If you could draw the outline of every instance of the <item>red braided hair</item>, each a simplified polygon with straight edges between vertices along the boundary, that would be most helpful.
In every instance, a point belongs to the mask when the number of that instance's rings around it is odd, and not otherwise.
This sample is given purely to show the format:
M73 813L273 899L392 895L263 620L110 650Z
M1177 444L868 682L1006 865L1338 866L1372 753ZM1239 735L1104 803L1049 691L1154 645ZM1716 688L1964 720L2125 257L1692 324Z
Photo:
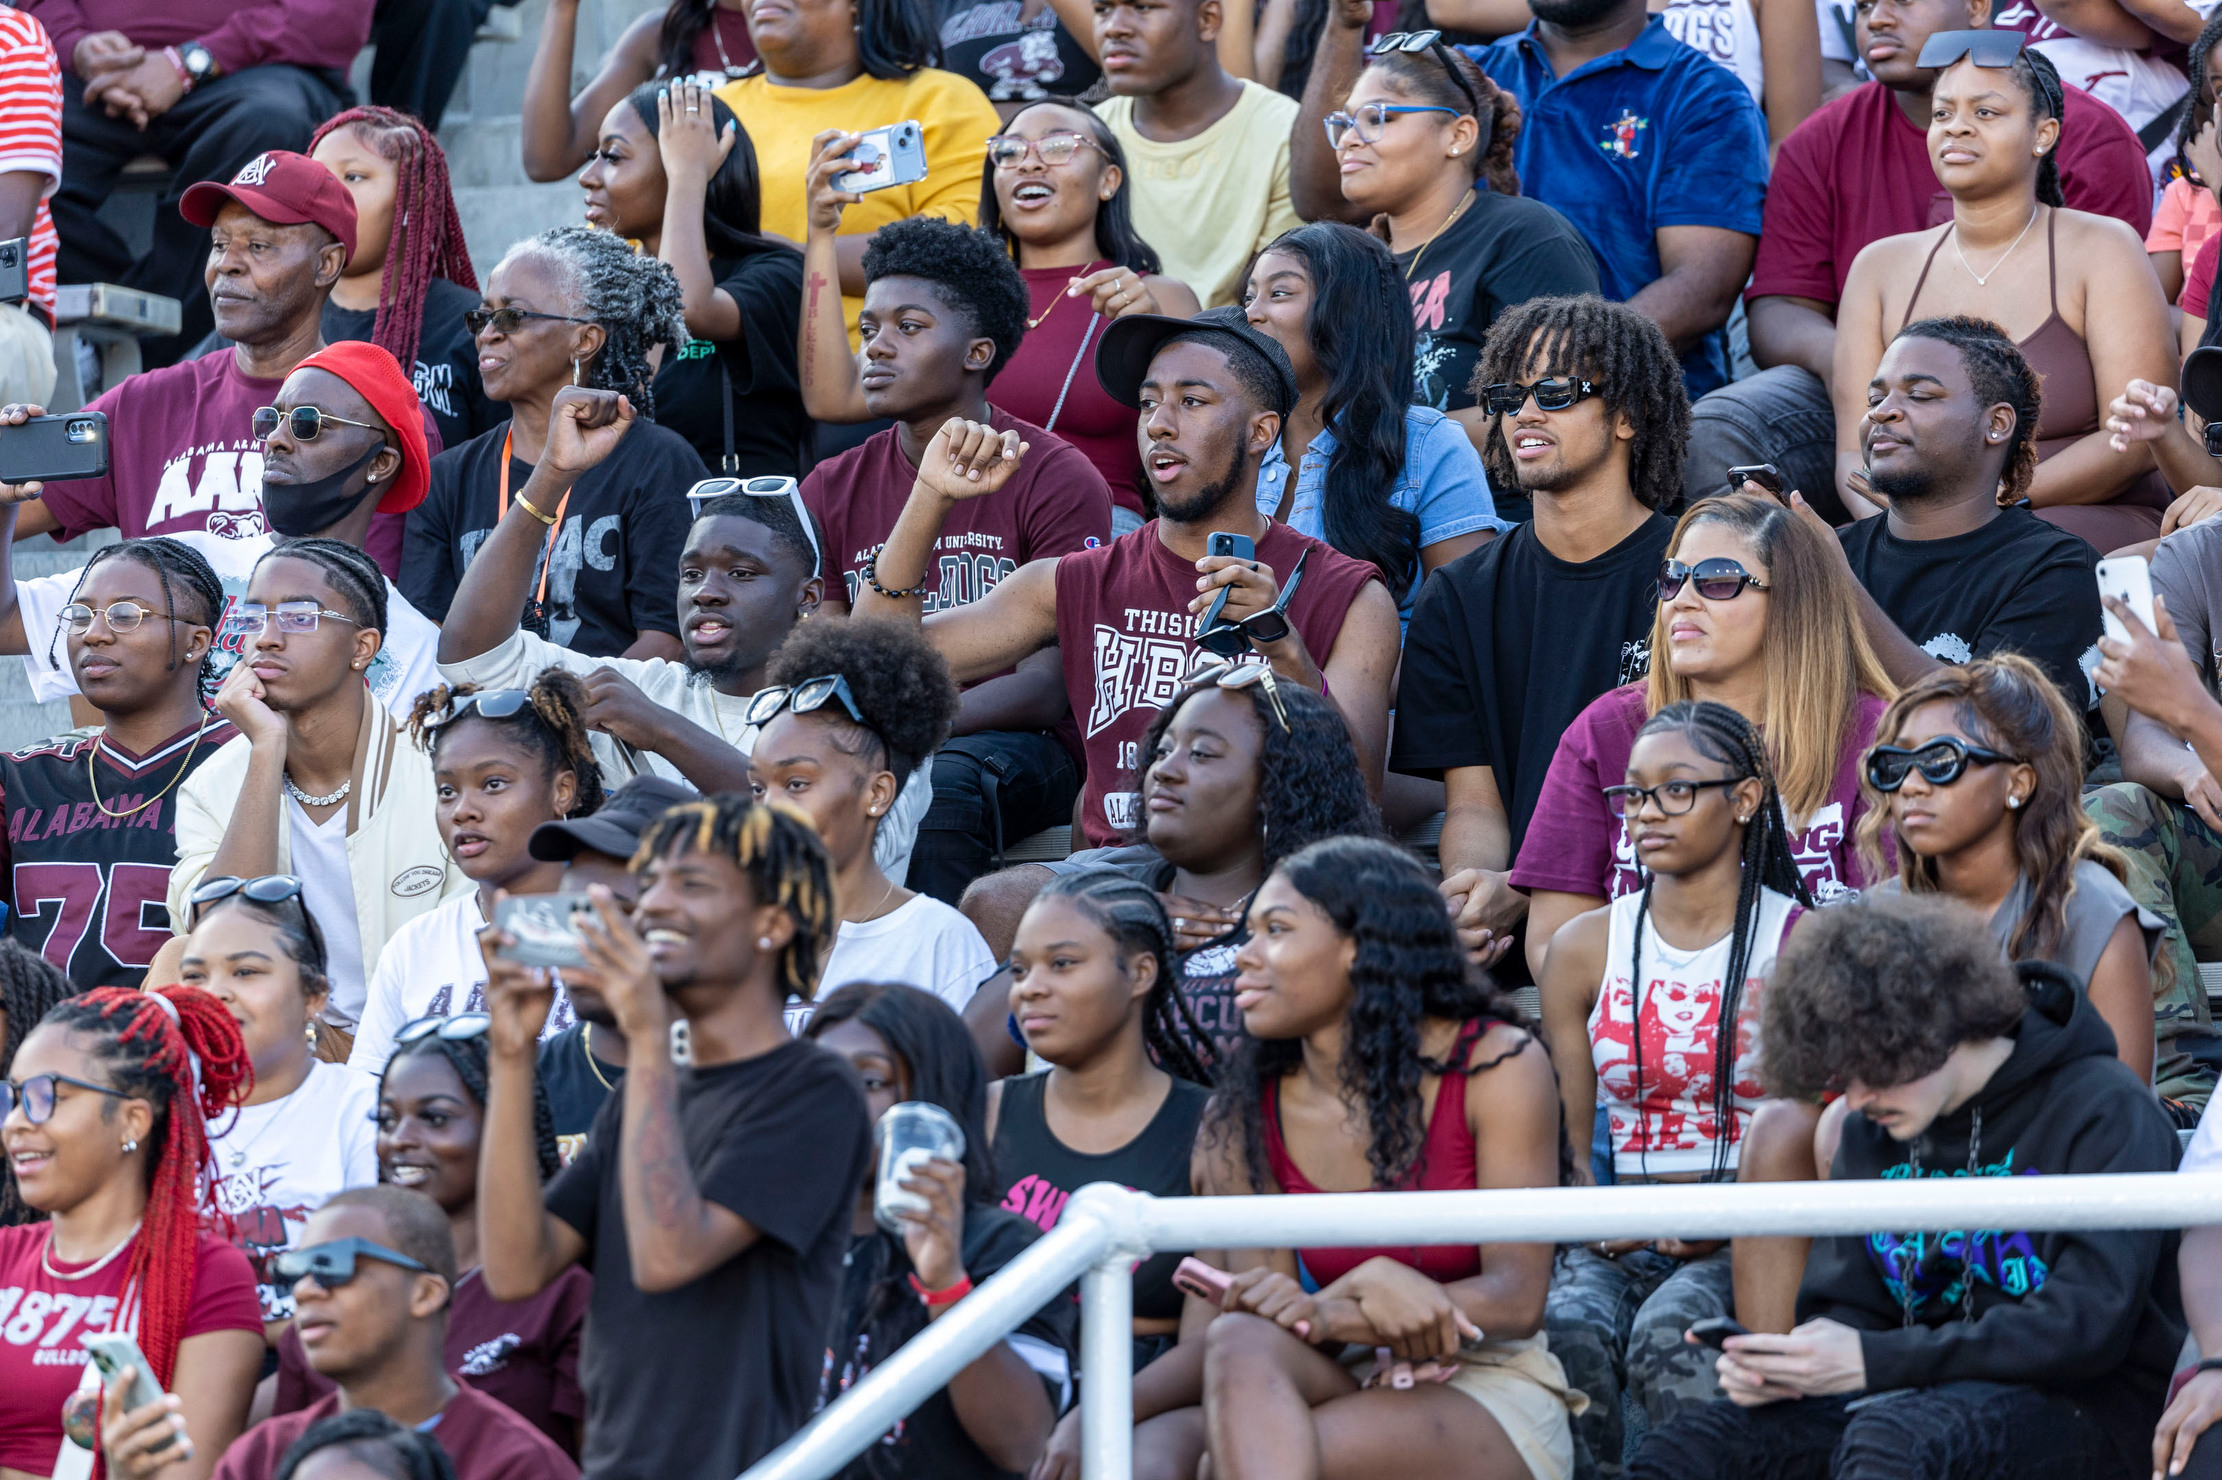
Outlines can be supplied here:
M377 105L347 109L322 124L312 137L309 148L343 126L396 167L396 194L371 342L389 351L407 372L415 365L426 296L432 279L444 278L475 293L479 286L468 255L451 188L446 156L430 130L416 117Z
M45 1021L95 1040L88 1051L104 1065L115 1088L154 1104L156 1144L149 1165L149 1196L124 1279L124 1289L136 1293L140 1308L137 1339L164 1388L170 1387L192 1295L196 1242L203 1224L203 1192L211 1158L208 1122L238 1105L252 1088L253 1069L237 1024L215 997L198 987L174 986L143 992L125 988L102 988L65 1000Z

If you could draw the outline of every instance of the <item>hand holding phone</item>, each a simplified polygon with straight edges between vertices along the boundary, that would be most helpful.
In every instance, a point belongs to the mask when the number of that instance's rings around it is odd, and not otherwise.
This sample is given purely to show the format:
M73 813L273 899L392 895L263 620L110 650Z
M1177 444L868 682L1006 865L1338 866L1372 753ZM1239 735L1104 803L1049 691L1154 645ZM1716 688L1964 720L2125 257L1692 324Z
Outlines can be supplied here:
M1207 555L1211 557L1230 558L1245 561L1255 561L1254 541L1248 536L1226 532L1213 532L1208 536ZM1221 623L1223 609L1232 590L1232 586L1222 586L1202 619L1198 631L1207 631Z
M1176 1268L1171 1281L1176 1288L1222 1308L1225 1295L1232 1284L1233 1276L1191 1256L1183 1259ZM1311 1328L1310 1321L1298 1321L1292 1329L1299 1339L1309 1339Z
M20 422L0 423L0 483L19 485L99 476L109 470L108 420L104 412L80 411L56 415L33 414Z
M1695 1322L1688 1330L1688 1336L1695 1342L1718 1351L1723 1350L1725 1340L1731 1336L1750 1335L1748 1329L1731 1316L1718 1316Z
M2141 556L2122 556L2100 560L2096 567L2096 577L2102 598L2113 597L2126 603L2149 631L2158 633L2149 562ZM2119 642L2130 642L2131 635L2126 625L2111 610L2102 609L2105 635Z
M928 172L921 125L915 121L905 121L862 132L848 157L857 167L834 178L833 184L841 191L861 193L922 181Z
M510 938L498 953L523 965L556 968L577 968L586 964L580 937L579 919L594 915L594 903L585 892L571 891L539 895L505 896L497 901L492 925Z
M190 1456L191 1444L182 1415L165 1406L167 1396L133 1337L121 1331L83 1334L80 1339L103 1378L103 1444L118 1470L130 1474L159 1467L141 1463L182 1444L184 1456ZM112 1434L110 1426L151 1407L161 1410L124 1432Z

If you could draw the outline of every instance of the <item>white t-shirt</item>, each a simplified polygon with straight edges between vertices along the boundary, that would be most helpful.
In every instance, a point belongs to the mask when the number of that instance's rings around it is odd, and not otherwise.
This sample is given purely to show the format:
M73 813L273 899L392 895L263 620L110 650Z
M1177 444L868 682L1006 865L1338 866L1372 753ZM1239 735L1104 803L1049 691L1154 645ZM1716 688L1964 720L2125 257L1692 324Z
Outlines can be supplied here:
M340 807L322 824L315 823L289 793L286 798L290 828L292 872L301 879L304 905L317 924L325 944L330 995L324 1017L336 1026L350 1029L362 1014L366 990L360 929L347 850L347 807Z
M486 924L474 889L404 923L390 938L370 982L348 1065L372 1077L381 1074L394 1046L394 1033L417 1018L485 1010L486 971L476 932ZM559 977L542 1039L554 1036L573 1024L573 1012Z
M930 992L961 1013L980 985L999 967L979 930L956 909L921 893L888 914L867 922L843 922L821 974L817 1000L821 1001L833 991L851 983L905 983Z
M2222 1170L2222 1115L2218 1115L2216 1107L2222 1096L2215 1096L2202 1111L2196 1130L2188 1146L2184 1151L2178 1169L2182 1173L2203 1173Z
M297 1245L305 1223L334 1193L378 1181L375 1145L376 1081L347 1067L317 1060L300 1086L282 1099L239 1109L215 1122L225 1133L210 1140L214 1171L210 1202L235 1220L237 1240L263 1277L268 1255ZM265 1281L257 1283L264 1321L287 1319L293 1314L293 1299Z
M437 664L438 628L405 599L397 587L387 581L388 619L384 643L365 676L373 693L397 718L406 719L416 696L441 682ZM68 604L83 573L82 568L17 582L19 610L31 652L24 658L32 695L40 703L68 697L78 691L68 660L66 634L55 641L61 608ZM254 566L276 543L268 533L235 539L203 531L185 531L167 536L193 547L208 560L225 589L226 615L244 597ZM225 636L220 621L217 647L208 661L219 683L238 659L239 639Z

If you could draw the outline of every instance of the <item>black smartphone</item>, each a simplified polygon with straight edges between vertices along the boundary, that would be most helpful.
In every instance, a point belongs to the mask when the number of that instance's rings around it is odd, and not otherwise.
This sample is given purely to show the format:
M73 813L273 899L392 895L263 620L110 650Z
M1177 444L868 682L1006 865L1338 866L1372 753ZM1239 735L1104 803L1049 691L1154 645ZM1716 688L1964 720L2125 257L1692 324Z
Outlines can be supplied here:
M1688 1330L1689 1335L1702 1344L1720 1351L1727 1337L1750 1334L1747 1328L1731 1316L1719 1316L1695 1322Z
M1213 532L1208 537L1207 554L1214 557L1229 557L1246 561L1255 561L1254 542L1250 537L1228 532ZM1204 616L1198 630L1207 631L1220 623L1224 606L1231 591L1231 586L1222 586L1218 591L1213 602Z
M0 481L14 484L95 477L106 473L109 467L108 422L104 412L79 411L32 418L20 426L0 424Z
M1728 469L1727 475L1728 491L1733 494L1742 492L1747 481L1757 484L1786 503L1784 481L1778 468L1770 462L1756 465L1735 466Z
M26 302L29 296L28 271L28 258L29 252L27 238L0 240L0 302L19 303Z

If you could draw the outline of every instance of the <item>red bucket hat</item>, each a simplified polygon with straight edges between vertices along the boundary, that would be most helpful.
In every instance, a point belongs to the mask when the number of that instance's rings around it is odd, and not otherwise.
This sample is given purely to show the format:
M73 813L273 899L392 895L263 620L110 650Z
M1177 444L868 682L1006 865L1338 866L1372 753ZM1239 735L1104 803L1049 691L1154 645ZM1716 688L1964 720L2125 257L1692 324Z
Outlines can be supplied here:
M238 203L263 220L282 225L315 222L338 238L351 261L356 249L357 218L352 196L331 171L305 154L272 149L257 156L242 167L227 185L205 180L188 188L178 204L181 216L196 227L211 227L226 200Z
M421 404L412 383L389 352L373 343L341 340L300 361L295 370L320 369L337 376L358 392L397 436L403 466L378 504L378 513L403 513L420 505L427 496L429 484L429 454Z

